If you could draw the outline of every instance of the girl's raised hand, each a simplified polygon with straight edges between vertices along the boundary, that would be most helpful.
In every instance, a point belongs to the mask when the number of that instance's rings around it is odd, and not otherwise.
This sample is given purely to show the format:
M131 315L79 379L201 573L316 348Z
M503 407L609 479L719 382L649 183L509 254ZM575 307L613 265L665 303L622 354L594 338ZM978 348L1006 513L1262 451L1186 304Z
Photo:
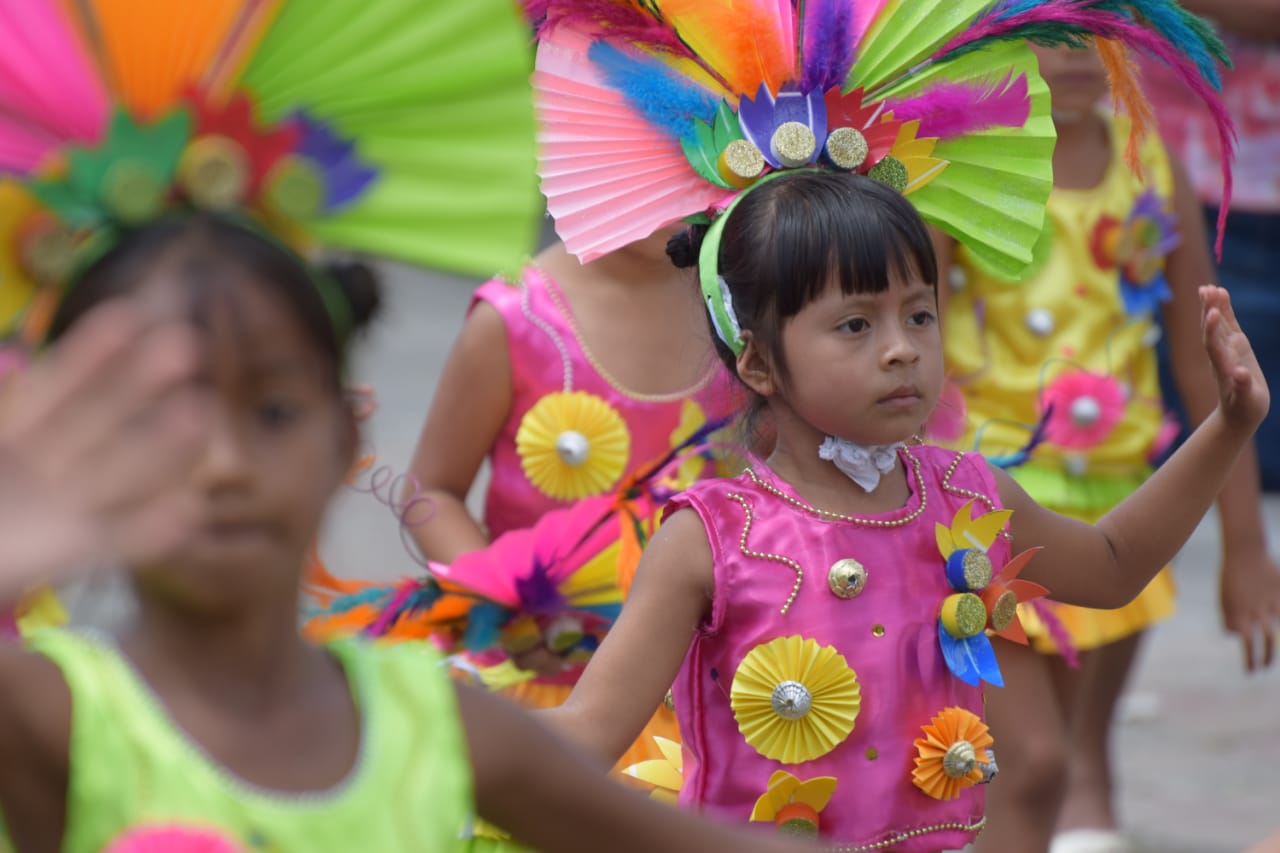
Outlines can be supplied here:
M1225 420L1232 425L1253 431L1268 413L1270 397L1267 383L1249 342L1239 325L1233 311L1227 291L1215 285L1206 285L1199 289L1202 312L1203 343L1211 363L1219 393L1219 407Z
M188 471L197 458L204 432L203 394L192 383L200 362L198 341L185 322L149 318L138 305L123 302L102 306L26 371L0 389L0 598L18 594L31 584L64 580L68 572L94 564L148 560L179 544L195 519L195 506L184 488Z

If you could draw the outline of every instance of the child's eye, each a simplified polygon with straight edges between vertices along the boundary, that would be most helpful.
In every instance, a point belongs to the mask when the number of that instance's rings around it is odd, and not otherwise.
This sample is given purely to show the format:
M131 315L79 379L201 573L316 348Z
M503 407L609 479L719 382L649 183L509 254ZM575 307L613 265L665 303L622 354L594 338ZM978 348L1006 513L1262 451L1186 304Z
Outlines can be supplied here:
M854 318L842 323L841 328L853 333L859 333L865 331L869 326L868 322L863 318Z
M913 313L910 318L911 325L925 326L929 325L937 320L931 311L923 310Z
M299 407L289 401L281 400L269 400L258 406L258 418L262 425L270 429L278 429L289 425L298 417Z

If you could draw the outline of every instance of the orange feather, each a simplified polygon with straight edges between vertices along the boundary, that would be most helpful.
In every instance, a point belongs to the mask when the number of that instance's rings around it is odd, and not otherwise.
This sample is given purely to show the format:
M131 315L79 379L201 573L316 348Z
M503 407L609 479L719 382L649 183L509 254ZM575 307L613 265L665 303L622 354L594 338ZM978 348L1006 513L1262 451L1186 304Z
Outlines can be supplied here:
M1120 42L1108 39L1095 39L1099 55L1106 71L1114 103L1129 115L1131 127L1124 154L1126 164L1135 175L1141 178L1140 147L1148 132L1153 118L1152 108L1142 92L1138 80L1138 71L1125 45Z
M794 14L790 0L728 0L711 4L705 0L661 0L656 4L663 16L695 53L702 57L736 94L755 94L762 82L774 93L796 77L796 58Z

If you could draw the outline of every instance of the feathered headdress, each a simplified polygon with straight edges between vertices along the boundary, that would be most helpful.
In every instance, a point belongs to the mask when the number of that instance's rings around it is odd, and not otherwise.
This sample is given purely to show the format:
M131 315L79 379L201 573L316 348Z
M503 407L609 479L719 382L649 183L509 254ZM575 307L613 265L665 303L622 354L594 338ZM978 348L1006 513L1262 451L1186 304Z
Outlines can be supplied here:
M527 30L507 0L480 0L460 9L427 6L408 0L367 0L357 8L327 0L81 0L23 0L0 9L0 171L9 174L0 185L0 288L0 330L42 285L58 285L86 252L111 240L113 235L177 205L246 215L300 251L313 243L387 255L476 274L517 264L531 245L537 219Z
M906 195L924 218L965 244L977 262L1009 278L1030 264L1052 184L1051 159L1055 138L1046 87L1026 43L1083 45L1097 39L1117 98L1126 106L1140 135L1149 111L1133 78L1127 51L1135 49L1159 58L1207 101L1229 151L1234 129L1214 94L1225 50L1206 24L1167 0L602 0L525 0L540 38L533 84L540 127L540 175L557 230L570 251L587 261L683 218L707 214L714 220L738 194L779 170L813 168L857 172L888 184ZM703 250L703 288L715 316L723 306L715 271L715 224Z

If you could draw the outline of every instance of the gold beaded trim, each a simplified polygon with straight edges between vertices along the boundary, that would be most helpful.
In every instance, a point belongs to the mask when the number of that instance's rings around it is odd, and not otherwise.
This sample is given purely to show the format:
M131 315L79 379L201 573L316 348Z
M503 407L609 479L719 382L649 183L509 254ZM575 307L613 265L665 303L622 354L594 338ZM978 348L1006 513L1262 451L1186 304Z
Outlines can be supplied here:
M758 487L796 507L827 520L837 520L865 526L886 528L903 526L918 518L927 508L928 495L919 460L904 446L902 450L912 465L914 477L920 497L920 504L915 510L903 518L889 521L837 513L819 508L786 494L771 484L763 481L752 468L747 468L746 473ZM991 511L995 510L994 503L986 495L950 484L951 479L963 458L963 453L957 452L944 474L941 487L951 494L980 501ZM1007 537L1008 531L1002 531L1001 535Z
M905 832L879 842L853 847L844 846L823 848L834 853L864 853L885 850L891 846L907 840L940 831L951 831L980 832L985 828L986 816L974 823L970 824L959 822L952 822L923 827Z
M582 335L575 316L565 303L554 280L546 272L535 266L548 284L546 291L559 312L568 324L578 346L595 372L613 389L624 396L640 402L670 402L682 400L693 395L702 390L711 382L718 369L718 364L713 364L693 386L675 392L659 394L648 394L632 391L623 385L598 361Z
M779 554L757 552L750 550L747 546L747 539L754 520L754 514L748 502L741 494L731 493L726 497L737 502L742 508L745 515L745 521L741 534L739 543L740 551L747 557L772 561L789 566L796 574L796 579L792 590L780 612L781 615L786 615L801 587L804 574L803 570L799 563L793 559Z
M892 520L875 519L837 513L815 507L799 499L786 494L769 483L763 481L752 469L748 468L746 472L757 486L798 508L816 515L827 520L838 520L866 526L887 528L903 526L918 518L927 508L927 489L922 474L919 460L904 447L904 453L912 464L914 476L920 496L920 505L908 515L900 519Z

